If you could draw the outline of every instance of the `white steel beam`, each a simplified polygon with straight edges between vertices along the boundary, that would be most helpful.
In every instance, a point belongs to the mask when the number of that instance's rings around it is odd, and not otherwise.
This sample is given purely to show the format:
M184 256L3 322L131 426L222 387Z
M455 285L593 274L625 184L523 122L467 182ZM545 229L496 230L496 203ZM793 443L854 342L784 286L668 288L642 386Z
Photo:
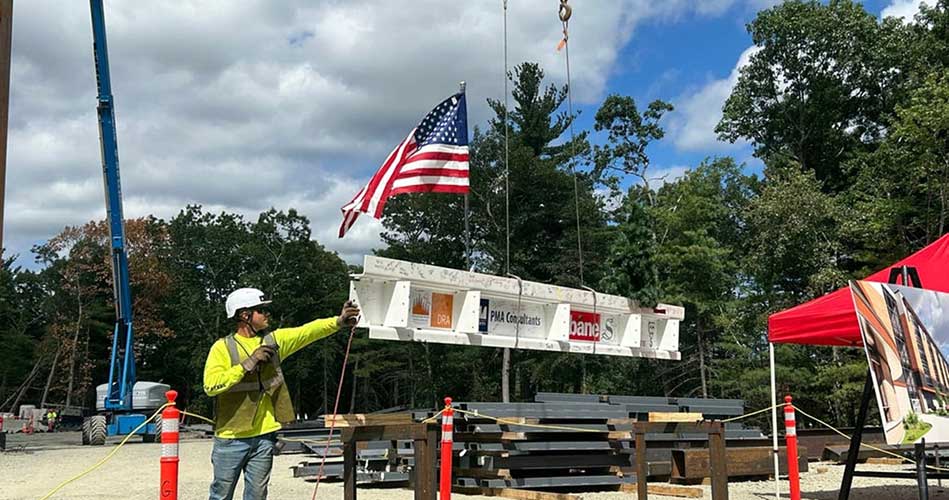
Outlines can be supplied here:
M629 298L596 292L371 256L365 256L363 273L352 277L349 296L361 306L363 313L358 326L369 330L369 337L377 339L596 354L678 360L678 326L684 315L683 307L661 304L654 308L642 308Z

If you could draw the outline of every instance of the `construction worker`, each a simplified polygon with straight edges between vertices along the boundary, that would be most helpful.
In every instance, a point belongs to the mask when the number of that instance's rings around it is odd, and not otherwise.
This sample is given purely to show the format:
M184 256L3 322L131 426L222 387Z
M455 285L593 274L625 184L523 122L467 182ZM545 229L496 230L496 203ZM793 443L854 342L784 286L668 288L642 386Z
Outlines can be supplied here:
M55 423L58 416L54 409L49 409L46 415L47 423L47 432L53 432L55 427Z
M351 300L345 303L339 316L316 320L296 328L283 328L270 332L267 307L271 303L259 289L242 288L230 293L225 302L227 317L235 320L237 332L215 342L209 352L204 373L204 391L216 399L215 435L211 458L213 466L213 478L210 488L210 500L231 500L240 474L244 473L244 500L266 500L277 432L282 424L294 420L291 398L280 367L282 361L305 346L345 327L355 325L360 311Z

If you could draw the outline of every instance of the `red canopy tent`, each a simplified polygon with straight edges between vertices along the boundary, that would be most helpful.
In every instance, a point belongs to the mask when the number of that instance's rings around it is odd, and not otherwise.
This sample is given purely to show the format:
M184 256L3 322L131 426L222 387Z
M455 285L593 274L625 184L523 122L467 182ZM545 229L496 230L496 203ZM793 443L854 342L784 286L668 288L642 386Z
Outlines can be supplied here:
M836 291L792 308L771 315L768 320L769 340L773 343L787 343L817 345L860 346L862 342L849 287L845 287ZM890 268L905 266L915 267L920 277L922 288L949 293L949 233L933 243L889 267L867 277L867 281L888 282Z
M814 345L861 346L862 340L849 286L805 303L769 316L768 325L770 348L770 362L772 402L772 436L774 450L778 449L777 424L777 400L775 374L774 343L788 343ZM926 247L898 262L865 278L870 281L888 282L891 268L905 266L914 267L919 275L922 287L931 290L949 292L949 233ZM775 478L776 484L779 476L777 453L774 457Z

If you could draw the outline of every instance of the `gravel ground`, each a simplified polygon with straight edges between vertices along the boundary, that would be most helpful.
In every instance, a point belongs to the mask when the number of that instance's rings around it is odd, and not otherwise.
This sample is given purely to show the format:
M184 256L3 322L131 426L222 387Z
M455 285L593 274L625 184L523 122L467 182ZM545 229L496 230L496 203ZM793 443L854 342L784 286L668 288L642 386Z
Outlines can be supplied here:
M64 432L50 435L8 435L8 452L0 454L0 499L39 499L61 482L81 472L111 451L108 447L79 447L79 433ZM57 499L104 499L153 500L158 496L159 450L156 445L130 442L108 462L99 469L68 485L53 497ZM185 439L180 447L179 499L205 499L211 476L209 459L212 441L208 439ZM914 480L855 478L851 496L852 500L914 500L918 498ZM310 499L314 484L293 478L289 467L301 461L301 455L276 456L270 491L272 499ZM802 498L814 500L831 500L836 498L843 470L842 466L826 464L811 464L810 471L802 476ZM774 498L774 483L763 481L732 482L729 486L729 498L740 500L765 500ZM413 493L407 489L360 488L358 497L365 500L412 500ZM342 500L341 483L325 483L320 486L318 499ZM616 500L633 498L633 493L578 493L585 500ZM949 480L944 489L938 487L935 481L930 482L930 499L949 499ZM861 470L900 470L900 466L860 465ZM460 500L489 498L481 496L452 495ZM672 497L649 495L656 500L671 500ZM787 484L785 480L781 488L786 499ZM711 498L708 487L703 485L707 498ZM241 486L235 498L241 498Z

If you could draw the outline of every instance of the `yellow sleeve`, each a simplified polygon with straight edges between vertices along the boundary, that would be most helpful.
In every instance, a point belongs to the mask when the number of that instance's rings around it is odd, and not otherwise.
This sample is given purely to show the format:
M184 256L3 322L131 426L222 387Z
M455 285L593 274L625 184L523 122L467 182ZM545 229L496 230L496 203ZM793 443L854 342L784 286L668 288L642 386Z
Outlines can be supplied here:
M308 323L299 327L279 329L272 332L277 343L281 360L285 359L289 356L312 342L330 335L338 330L336 317L318 319Z
M204 390L208 396L216 396L224 392L242 380L245 374L245 370L240 364L232 366L225 342L222 338L216 342L212 347L208 355L204 371L203 384Z

